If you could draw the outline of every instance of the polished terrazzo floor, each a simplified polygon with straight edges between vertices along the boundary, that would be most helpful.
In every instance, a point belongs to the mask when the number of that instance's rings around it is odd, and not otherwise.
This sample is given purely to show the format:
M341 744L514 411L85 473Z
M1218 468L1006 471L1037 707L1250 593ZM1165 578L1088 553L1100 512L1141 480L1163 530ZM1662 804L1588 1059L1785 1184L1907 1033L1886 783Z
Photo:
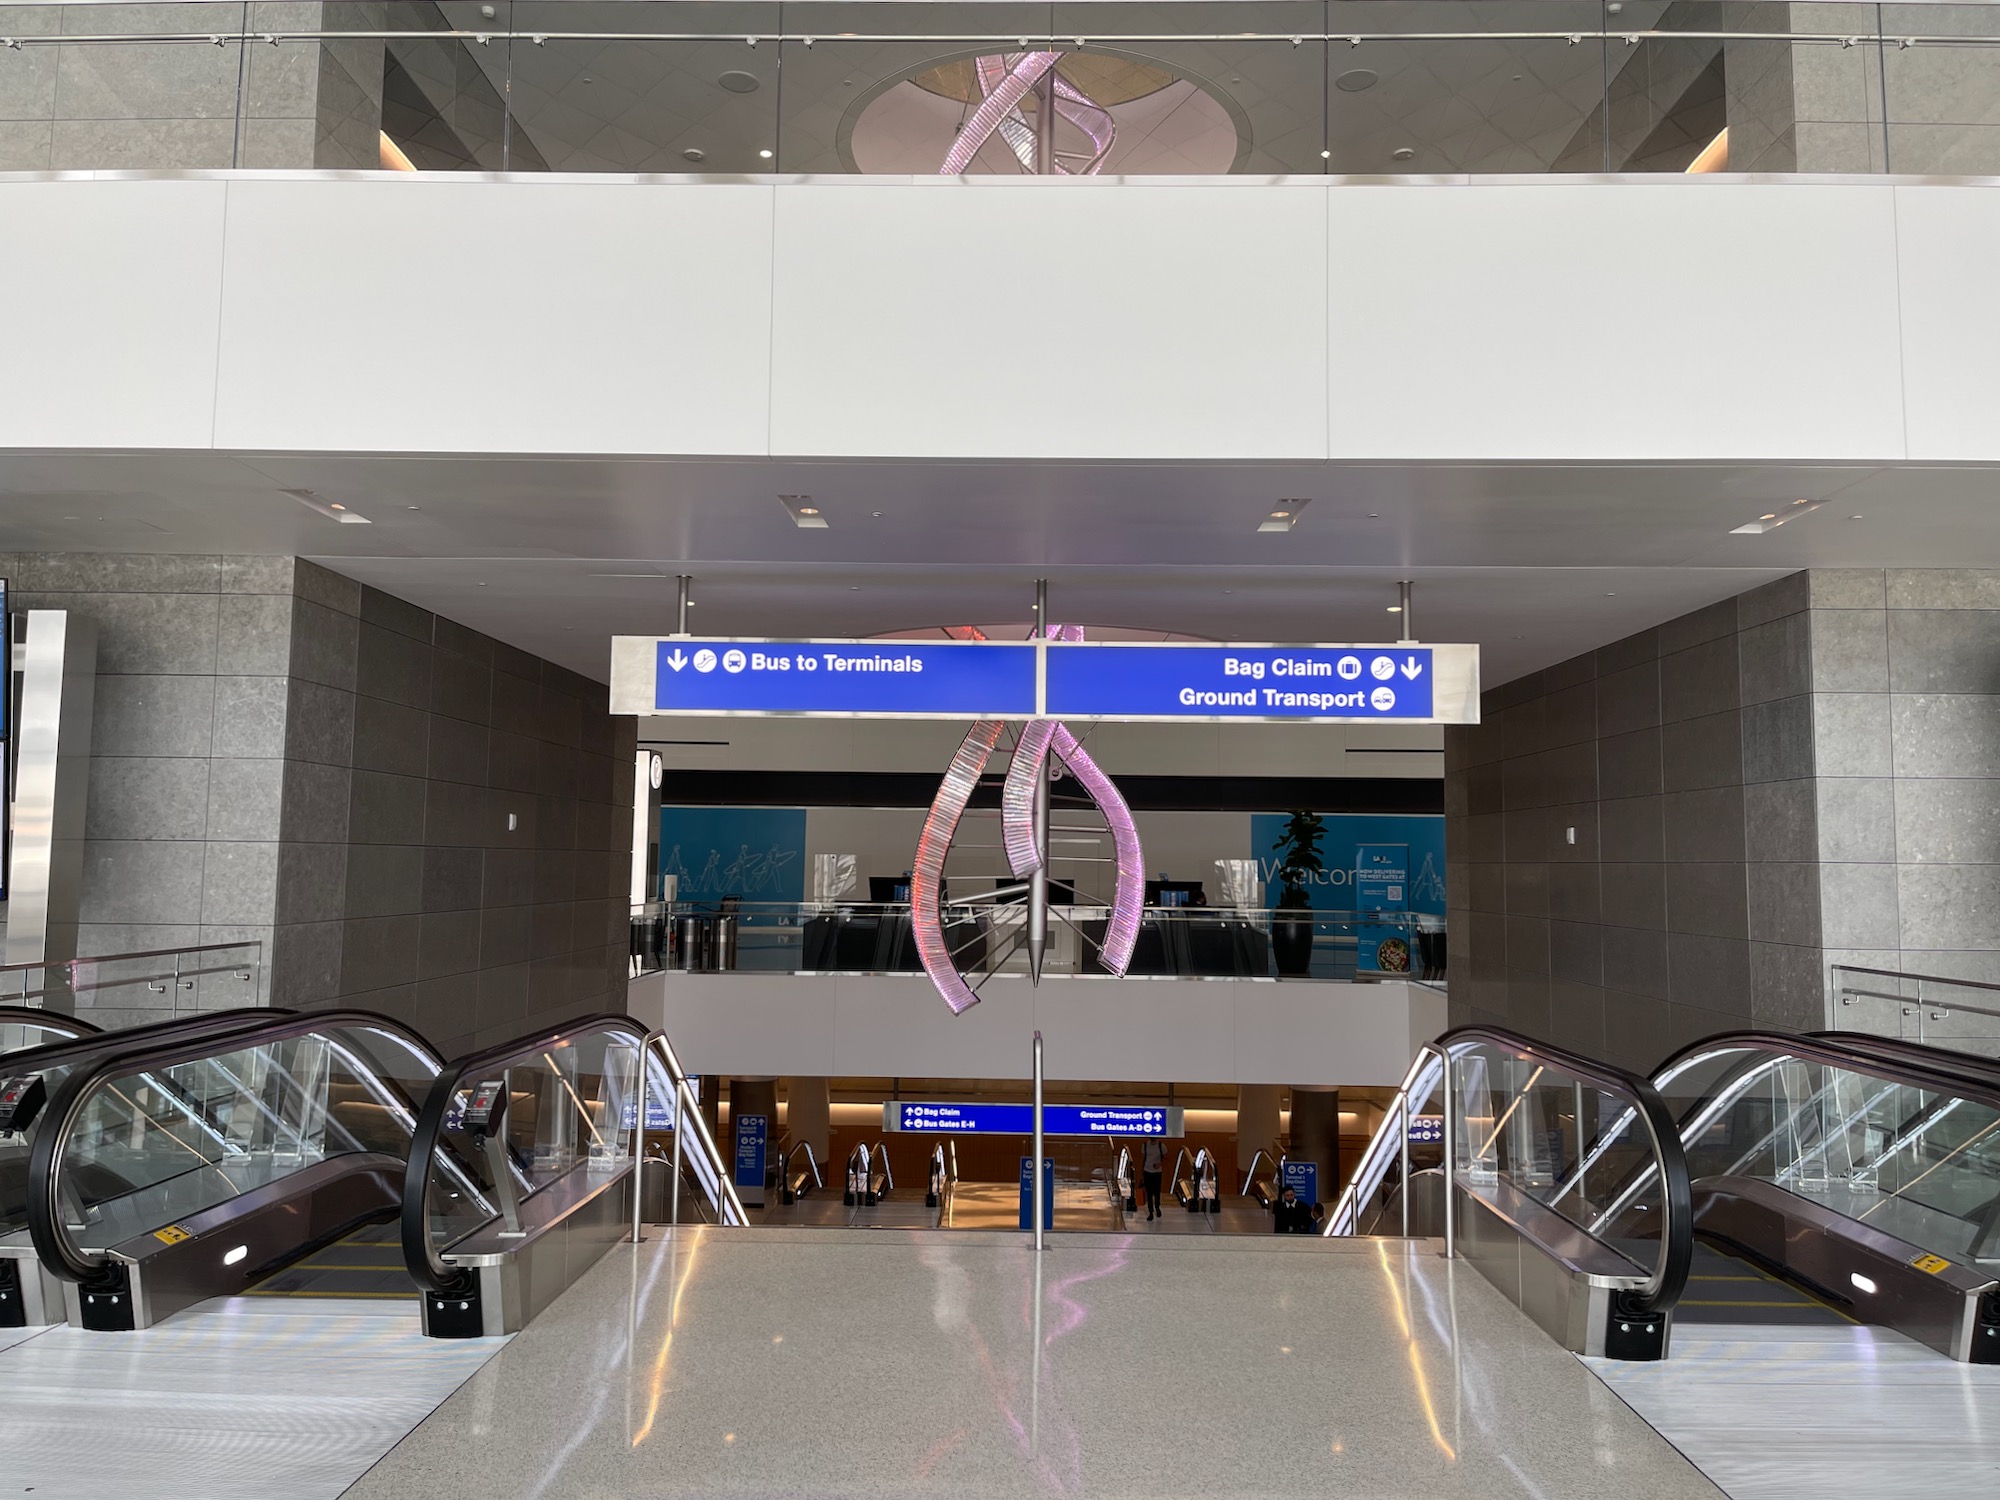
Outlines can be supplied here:
M473 1477L483 1497L744 1496L1032 1496L1369 1497L1714 1500L1717 1490L1582 1364L1556 1347L1465 1264L1449 1265L1425 1242L1090 1234L1055 1237L1039 1264L1017 1233L753 1230L658 1233L638 1255L615 1251L349 1490L350 1500L457 1492Z
M440 1342L422 1338L414 1302L231 1300L208 1302L138 1334L95 1333L67 1327L1 1331L0 1370L0 1495L32 1494L35 1500L116 1500L129 1496L172 1496L179 1500L332 1500L504 1344L499 1341Z
M1737 1500L1991 1500L2000 1495L2000 1366L1959 1365L1897 1334L1869 1326L1708 1326L1677 1324L1672 1359L1658 1364L1592 1363L1613 1388Z

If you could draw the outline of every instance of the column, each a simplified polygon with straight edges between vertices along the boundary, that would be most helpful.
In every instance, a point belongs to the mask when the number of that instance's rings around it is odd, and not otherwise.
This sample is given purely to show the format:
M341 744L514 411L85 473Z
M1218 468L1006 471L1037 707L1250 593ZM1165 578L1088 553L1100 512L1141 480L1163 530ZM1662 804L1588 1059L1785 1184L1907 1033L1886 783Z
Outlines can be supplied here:
M1320 1086L1294 1086L1291 1090L1289 1156L1292 1161L1312 1161L1318 1168L1318 1190L1320 1202L1330 1201L1340 1187L1338 1139L1339 1092L1336 1088Z
M825 1172L830 1150L830 1081L824 1077L789 1077L783 1080L787 1113L785 1133L791 1142L808 1142Z

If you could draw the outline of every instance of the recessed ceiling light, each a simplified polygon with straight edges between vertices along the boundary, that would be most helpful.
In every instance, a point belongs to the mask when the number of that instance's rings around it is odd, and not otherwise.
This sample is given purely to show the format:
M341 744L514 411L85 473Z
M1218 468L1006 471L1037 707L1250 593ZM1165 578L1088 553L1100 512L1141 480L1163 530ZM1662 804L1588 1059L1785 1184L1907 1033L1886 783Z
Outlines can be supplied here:
M1393 159L1399 161L1407 161L1413 159L1416 154L1414 148L1405 146L1397 148L1391 153Z
M364 525L371 524L368 519L338 503L323 502L314 490L306 489L287 489L282 492L307 508L329 519L342 524Z
M768 149L761 149L758 153L760 159L769 160L773 158L774 154L772 150Z
M1864 516L1858 514L1850 516L1850 521L1858 521L1864 519Z
M705 151L699 148L690 147L683 150L682 155L685 160L696 163L702 162L705 158Z
M753 74L738 70L732 70L719 75L717 82L721 88L734 93L747 94L756 91L761 85L761 81Z
M1379 80L1379 76L1375 71L1363 68L1350 70L1337 75L1334 81L1336 88L1342 92L1357 93L1371 89Z
M1279 500L1257 527L1259 532L1286 532L1293 529L1302 511L1310 502L1309 498L1287 498Z
M1399 615L1402 611L1402 605L1391 605L1386 607L1386 612Z
M870 513L873 518L882 518L884 513L879 510L874 511Z
M1731 534L1756 535L1766 533L1820 509L1827 501L1802 498L1793 501L1780 512L1767 512L1752 521L1731 529Z
M1605 597L1617 597L1616 592L1607 592Z
M829 523L819 507L815 505L810 495L779 495L780 500L795 525L801 529L827 529Z

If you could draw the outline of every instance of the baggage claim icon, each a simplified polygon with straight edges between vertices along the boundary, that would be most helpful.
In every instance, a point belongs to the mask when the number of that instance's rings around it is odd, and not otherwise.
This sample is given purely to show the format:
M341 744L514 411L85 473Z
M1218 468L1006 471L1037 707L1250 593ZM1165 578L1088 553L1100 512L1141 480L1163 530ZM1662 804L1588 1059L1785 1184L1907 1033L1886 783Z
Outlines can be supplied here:
M918 840L910 887L913 932L920 960L935 987L956 1015L979 1002L978 988L1018 952L1024 952L1031 982L1038 983L1045 966L1051 915L1071 926L1082 952L1106 973L1122 977L1130 964L1138 936L1144 895L1143 853L1130 810L1114 784L1063 723L1039 717L1017 724L995 719L974 721L947 770ZM1012 878L989 894L951 896L947 869L955 848L968 853L994 847L959 840L968 813L979 814L970 805L995 754L1010 757L1000 789L1000 843ZM1079 919L1072 904L1075 882L1070 880L1060 908L1051 903L1051 866L1059 859L1066 864L1111 864L1114 890L1105 918ZM1082 808L1066 804L1063 824L1054 824L1055 781L1064 769L1086 793ZM1055 626L1047 638L1071 642L1084 638L1080 626ZM1055 845L1100 850L1108 836L1111 853L1056 853ZM1087 814L1093 808L1105 826L1070 820Z

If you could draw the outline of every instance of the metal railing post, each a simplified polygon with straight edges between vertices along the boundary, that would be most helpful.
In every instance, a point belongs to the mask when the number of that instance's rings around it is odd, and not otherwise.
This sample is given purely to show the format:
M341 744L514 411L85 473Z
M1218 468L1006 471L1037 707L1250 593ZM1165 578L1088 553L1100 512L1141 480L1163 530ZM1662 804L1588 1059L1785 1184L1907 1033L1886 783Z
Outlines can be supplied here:
M1044 1209L1044 1047L1042 1034L1037 1029L1033 1035L1033 1096L1031 1181L1032 1203L1033 1247L1038 1254L1044 1250L1046 1229Z
M645 1242L642 1228L643 1170L644 1165L643 1146L646 1114L648 1062L651 1050L651 1037L647 1036L640 1046L638 1060L637 1101L632 1147L633 1208L632 1241L635 1247Z
M677 1079L675 1110L673 1120L673 1153L670 1190L670 1224L677 1232L678 1222L678 1207L682 1166L682 1135L689 1099L689 1091L685 1081Z
M1410 1113L1409 1094L1407 1088L1400 1094L1398 1107L1400 1140L1399 1145L1400 1173L1401 1227L1403 1236L1407 1238L1410 1231L1410 1202L1411 1190L1409 1140ZM1355 1212L1358 1226L1359 1203L1357 1198Z
M1443 1166L1444 1188L1443 1222L1446 1259L1455 1257L1455 1194L1458 1116L1453 1061L1449 1051L1441 1048L1441 1078L1443 1093Z

